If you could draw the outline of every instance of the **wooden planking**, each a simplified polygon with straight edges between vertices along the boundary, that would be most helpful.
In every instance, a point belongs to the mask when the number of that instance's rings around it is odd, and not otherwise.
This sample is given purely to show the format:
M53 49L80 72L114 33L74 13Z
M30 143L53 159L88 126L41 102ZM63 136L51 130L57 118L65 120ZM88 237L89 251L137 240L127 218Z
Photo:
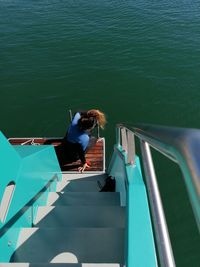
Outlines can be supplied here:
M91 167L86 169L88 171L103 171L103 161L104 155L103 150L104 152L103 144L103 140L101 140L97 143L93 146L94 147L89 148L85 155L86 159L87 160L91 163ZM81 163L79 159L78 161L62 166L62 170L65 171L77 171L78 167L82 166L81 165Z
M91 167L86 170L88 171L103 171L104 162L103 164L104 156L104 144L103 139L99 139L93 146L89 148L85 155L87 160L91 163ZM60 138L13 138L8 141L13 145L20 145L26 142L28 142L24 145L32 145L36 144L45 145L50 145L57 146L61 144L62 139ZM77 171L81 164L80 160L78 160L78 161L62 165L61 168L62 171Z

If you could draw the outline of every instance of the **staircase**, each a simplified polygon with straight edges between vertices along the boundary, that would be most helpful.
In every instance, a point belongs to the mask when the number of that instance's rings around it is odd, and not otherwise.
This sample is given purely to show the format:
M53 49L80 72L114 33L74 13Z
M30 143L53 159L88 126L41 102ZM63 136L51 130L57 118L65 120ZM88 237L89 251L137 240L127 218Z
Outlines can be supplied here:
M46 206L39 206L36 217L34 220L32 228L22 228L16 250L11 259L11 263L0 263L0 267L14 266L27 267L55 267L70 266L78 267L82 265L91 267L92 266L114 267L124 264L125 212L125 208L120 206L120 197L119 193L113 192L99 192L97 181L104 182L106 175L94 173L83 174L73 173L65 173L61 182L58 182L56 192L50 192Z

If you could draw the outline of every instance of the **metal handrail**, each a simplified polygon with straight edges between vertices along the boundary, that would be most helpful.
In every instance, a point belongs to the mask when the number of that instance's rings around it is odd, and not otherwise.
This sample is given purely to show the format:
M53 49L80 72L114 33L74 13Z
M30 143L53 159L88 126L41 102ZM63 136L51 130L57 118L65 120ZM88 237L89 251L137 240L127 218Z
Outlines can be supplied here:
M132 128L135 135L163 154L177 163L182 171L184 179L192 206L195 217L199 231L200 229L200 130L196 129L177 128L173 127L169 127L150 125L141 125Z
M127 133L131 132L140 139L141 144L142 156L147 183L147 188L152 211L152 215L155 227L156 237L159 253L161 265L168 267L175 266L175 264L166 222L158 187L151 154L150 147L152 147L178 164L183 173L184 178L198 227L200 231L200 130L170 127L165 127L161 126L140 124L136 126L126 127L123 125L117 125L117 144L123 146L126 138L120 138L124 131ZM130 152L131 149L128 145L127 149L127 153L131 153L134 158L134 151Z
M149 144L147 142L141 141L141 147L143 164L145 173L146 179L147 188L149 197L154 224L156 240L158 245L157 248L158 248L161 266L171 267L175 267L175 263L173 253L169 236L168 229L163 208L156 176L155 172Z

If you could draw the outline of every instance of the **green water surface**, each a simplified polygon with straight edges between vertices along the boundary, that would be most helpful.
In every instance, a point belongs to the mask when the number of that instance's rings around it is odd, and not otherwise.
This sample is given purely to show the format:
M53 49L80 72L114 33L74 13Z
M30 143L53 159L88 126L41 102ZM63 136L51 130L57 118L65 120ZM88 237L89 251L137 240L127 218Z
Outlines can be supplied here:
M0 128L6 136L64 136L69 121L68 110L99 108L107 114L108 124L103 134L106 138L108 156L111 152L115 139L115 124L121 122L132 124L140 122L186 127L193 127L200 128L200 111L199 107L200 93L200 1L182 0L177 1L129 0L67 0L0 0ZM178 267L200 267L200 240L180 173L177 168L162 158L159 158L158 164L159 183L168 221L176 263Z

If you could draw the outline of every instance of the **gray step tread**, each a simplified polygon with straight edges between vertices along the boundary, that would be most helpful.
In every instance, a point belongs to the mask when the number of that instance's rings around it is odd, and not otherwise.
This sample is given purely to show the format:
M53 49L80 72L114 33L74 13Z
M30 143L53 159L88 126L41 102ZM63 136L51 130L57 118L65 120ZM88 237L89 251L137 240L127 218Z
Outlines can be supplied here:
M106 174L96 174L98 175L90 174L82 174L78 173L76 174L63 174L62 177L62 181L58 182L57 187L57 192L64 191L70 191L67 189L70 182L72 182L74 189L74 185L79 183L80 181L80 184L91 182L96 187L92 187L93 188L92 191L99 191L99 188L97 184L97 181L99 181L103 184L107 176ZM92 188L90 184L90 187L88 188ZM74 190L77 191L79 190ZM82 191L81 189L80 191ZM90 189L89 191L91 191Z
M66 255L62 261L68 263L124 263L124 229L120 228L116 229L108 228L41 228L43 229L35 228L22 228L18 243L18 248L12 257L11 262L49 263L57 256L65 252L72 255Z
M27 263L23 263L19 262L21 263L0 263L0 267L123 267L122 265L118 264L100 263L102 264L94 263L82 263L84 264L76 263L41 263L30 263L32 264Z
M38 209L36 218L34 222L35 226L40 227L125 227L125 208L117 206L76 206L75 208L72 206L42 206L38 208Z
M74 180L78 180L91 181L95 181L99 180L101 181L105 180L108 175L106 173L96 174L92 173L94 174L85 173L85 172L83 173L74 173L62 174L62 180L69 180L67 181Z
M71 205L75 206L80 205L94 205L98 206L107 205L120 205L120 194L116 192L67 192L69 193L61 192L50 192L48 198L47 205L57 205L55 206L64 205Z
M100 189L98 185L97 181L91 181L80 179L82 180L77 180L67 181L69 180L58 182L57 185L57 190L55 191L59 192L63 191L64 192L99 192Z

